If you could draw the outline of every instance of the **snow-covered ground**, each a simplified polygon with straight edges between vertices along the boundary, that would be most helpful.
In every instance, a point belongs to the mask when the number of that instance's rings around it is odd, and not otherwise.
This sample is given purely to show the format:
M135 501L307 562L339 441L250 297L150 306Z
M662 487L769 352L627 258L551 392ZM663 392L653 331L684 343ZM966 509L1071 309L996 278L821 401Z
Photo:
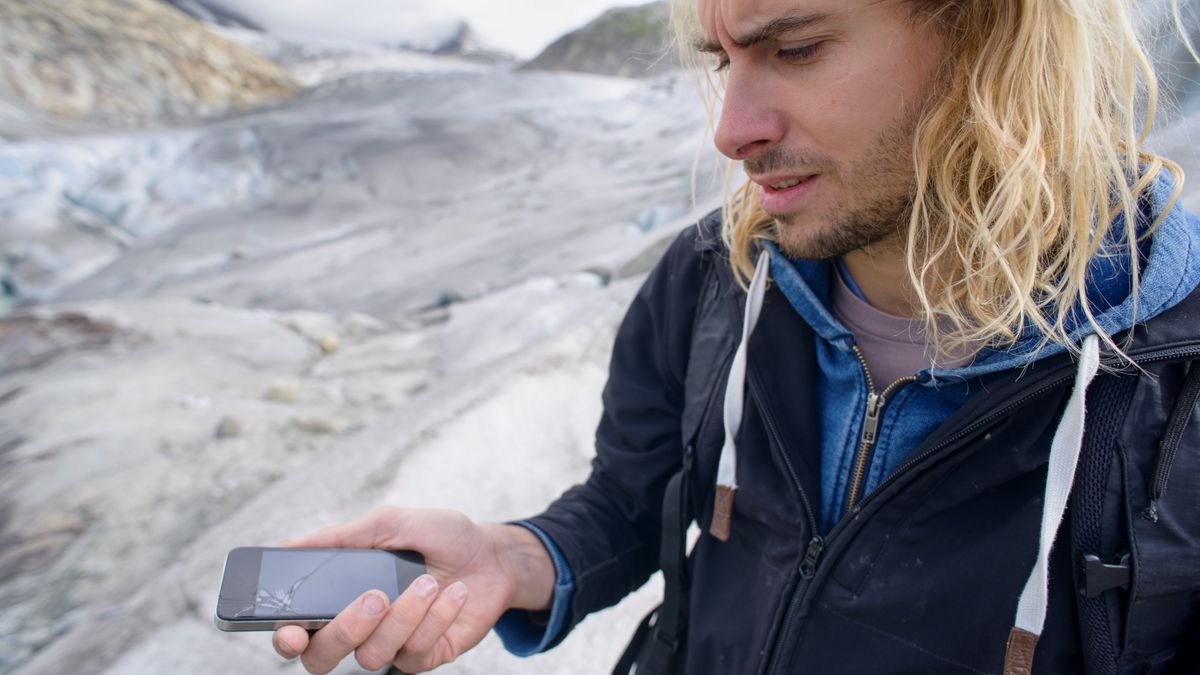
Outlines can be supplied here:
M311 74L312 91L289 104L189 129L38 140L0 145L0 237L19 296L37 304L0 322L0 673L260 673L280 668L265 636L220 634L210 620L223 555L236 545L267 544L388 504L453 506L487 521L531 515L585 474L612 335L631 295L666 240L714 203L711 153L701 159L700 206L693 206L692 168L702 144L703 113L686 76L639 82L587 76L511 72L509 66L359 48L271 43ZM529 663L509 657L492 638L446 673L605 672L655 594L652 588L582 627L569 645Z

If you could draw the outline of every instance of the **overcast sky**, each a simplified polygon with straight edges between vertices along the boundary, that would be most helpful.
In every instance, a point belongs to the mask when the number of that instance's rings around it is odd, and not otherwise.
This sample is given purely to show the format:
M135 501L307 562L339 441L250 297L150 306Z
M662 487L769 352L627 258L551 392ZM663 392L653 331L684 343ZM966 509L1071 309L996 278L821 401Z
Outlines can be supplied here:
M393 27L401 27L423 19L462 17L470 23L486 44L527 58L534 55L560 35L586 23L610 7L642 4L645 0L522 0L512 3L501 0L201 0L207 4L233 10L271 31L299 36L341 38L386 43ZM410 32L397 28L401 34Z

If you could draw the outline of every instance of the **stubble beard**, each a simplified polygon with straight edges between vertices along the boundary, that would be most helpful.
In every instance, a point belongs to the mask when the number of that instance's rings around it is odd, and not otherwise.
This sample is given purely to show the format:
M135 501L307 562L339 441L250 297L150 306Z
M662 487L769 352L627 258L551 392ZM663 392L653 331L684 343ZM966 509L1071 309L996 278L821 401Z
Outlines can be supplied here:
M776 168L801 166L816 168L824 185L814 186L819 190L829 189L835 180L843 186L844 206L834 205L823 213L767 213L775 219L775 242L788 258L813 260L830 259L867 247L878 252L902 253L911 216L914 191L913 169L911 160L913 136L919 119L919 111L908 111L896 124L882 132L864 159L842 168L828 158L801 155L774 148L746 163L747 172L766 173Z
M903 250L903 234L910 219L912 199L910 189L900 194L881 197L856 209L839 211L822 218L819 224L808 222L803 217L787 215L774 215L777 245L786 256L793 259L823 260L839 257L856 250L869 248L875 251L899 252Z

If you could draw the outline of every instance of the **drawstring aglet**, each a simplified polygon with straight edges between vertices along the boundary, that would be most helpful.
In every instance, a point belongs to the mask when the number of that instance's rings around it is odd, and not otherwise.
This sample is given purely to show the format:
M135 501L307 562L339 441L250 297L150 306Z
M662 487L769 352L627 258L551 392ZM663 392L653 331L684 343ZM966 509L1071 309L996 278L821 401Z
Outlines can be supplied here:
M729 540L731 517L736 488L718 484L716 490L713 515L709 532L715 538L724 543Z

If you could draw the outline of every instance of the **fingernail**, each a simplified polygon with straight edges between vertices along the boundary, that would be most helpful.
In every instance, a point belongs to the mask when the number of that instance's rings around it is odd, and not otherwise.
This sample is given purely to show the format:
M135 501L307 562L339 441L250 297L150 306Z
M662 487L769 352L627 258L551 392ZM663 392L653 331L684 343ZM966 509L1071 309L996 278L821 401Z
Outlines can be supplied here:
M423 575L414 582L414 588L416 592L420 597L427 598L432 597L436 591L437 587L436 581L429 575Z
M282 658L289 660L294 659L297 654L297 650L281 638L277 637L276 636L275 641L276 650Z
M459 581L450 586L447 592L452 599L459 602L464 601L467 595L467 587L463 582Z
M375 616L381 613L386 606L386 603L379 593L371 593L364 598L362 605L362 611L365 616Z

